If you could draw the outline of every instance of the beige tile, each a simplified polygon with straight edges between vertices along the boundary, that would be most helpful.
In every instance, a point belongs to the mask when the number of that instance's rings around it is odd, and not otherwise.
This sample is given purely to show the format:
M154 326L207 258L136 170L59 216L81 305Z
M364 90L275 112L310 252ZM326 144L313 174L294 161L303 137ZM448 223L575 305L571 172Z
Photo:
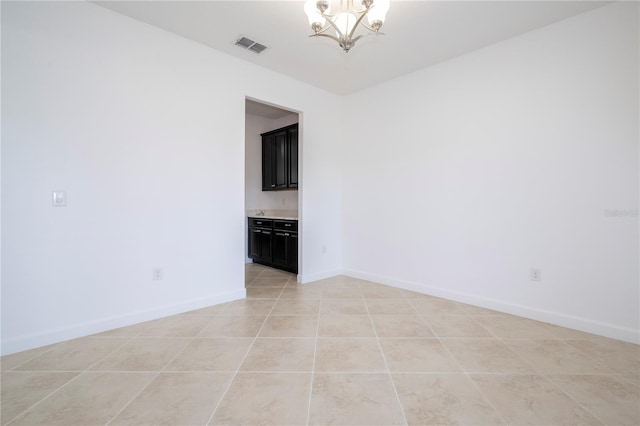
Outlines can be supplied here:
M246 294L248 299L277 299L283 291L283 287L248 287L246 290Z
M404 294L402 290L386 286L378 287L368 287L364 286L366 287L361 287L361 290L365 299L397 299L404 298Z
M602 362L609 368L617 373L626 374L637 374L640 370L640 346L630 343L609 339L602 339L598 340L566 340L567 343L584 353L592 359Z
M367 315L368 313L367 307L364 299L323 299L320 309L320 315Z
M322 293L322 299L363 299L363 293L357 285L352 285L350 286L339 286L335 287L329 286L324 286Z
M402 290L404 297L405 297L409 300L411 300L421 298L436 299L436 297L423 293L412 291L406 290Z
M68 382L80 373L38 372L4 372L1 376L1 396L0 401L1 413L0 411L2 425L7 423L39 401Z
M82 338L61 343L57 345L50 350L19 366L16 370L25 371L83 371L87 369L97 362L101 360L128 341L130 339L124 338Z
M260 337L315 337L317 332L318 316L304 316L296 315L292 316L288 315L272 315L267 320L263 328L260 333Z
M449 300L438 298L418 298L411 300L411 303L419 314L425 317L443 315L466 315L466 313L460 309L457 303Z
M279 299L276 303L272 312L275 315L279 314L302 315L317 315L319 311L320 300L316 299Z
M244 299L231 302L229 305L220 315L265 315L270 313L276 301L269 299Z
M400 425L405 423L403 414L396 397L392 382L387 374L316 374L314 377L309 418L309 425L325 425L329 424L348 425Z
M436 315L423 318L431 328L436 336L442 337L463 338L488 338L493 336L490 332L483 327L473 318L469 316L455 315Z
M233 375L229 373L203 373L162 373L152 382L109 424L112 425L188 425L205 424L222 396Z
M574 330L569 328L562 327L547 323L540 323L541 326L547 330L554 336L558 338L565 339L592 340L604 339L602 338L604 337L584 332L578 330Z
M441 341L449 350L465 371L471 373L530 373L535 371L532 367L520 358L503 343L501 341L492 339L445 339Z
M265 268L260 274L260 278L272 277L279 278L295 278L295 274L280 270L268 268Z
M197 338L190 342L189 344L165 370L168 371L236 371L242 361L253 341L253 338L206 338L208 339Z
M260 330L266 318L266 315L239 315L235 316L229 315L220 315L213 319L213 321L200 333L198 337L255 337Z
M387 316L373 315L371 316L378 337L433 337L433 334L429 328L421 318L416 315L410 316Z
M206 315L176 315L170 317L162 318L154 321L142 330L139 335L146 337L194 337L208 325L211 321L213 317Z
M16 419L11 425L99 425L107 423L123 406L147 384L153 379L154 373L83 373L82 376L60 389Z
M158 371L164 368L190 341L189 339L169 338L136 338L127 343L92 368L93 371Z
M637 374L628 374L617 376L621 379L627 382L635 385L640 388L640 372Z
M221 402L213 417L211 424L238 425L305 425L307 420L311 373L239 373L234 379L228 391Z
M186 314L209 315L214 316L219 314L225 310L231 302L227 302L229 303L224 303L210 306L195 310L187 312Z
M280 296L280 299L320 299L322 294L322 288L318 286L314 286L309 284L301 285L288 286L284 288Z
M460 310L469 315L476 316L498 316L502 315L511 317L512 315L493 310L485 308L478 306L456 302Z
M593 374L612 373L609 369L605 367L603 363L591 359L575 348L560 340L534 340L506 339L502 341L522 359L535 368L538 373L547 374Z
M379 339L388 367L391 372L461 372L460 366L437 339Z
M419 425L500 425L504 424L499 416L470 380L469 378L461 374L430 374L426 375L404 374L394 374L393 378L408 424Z
M603 424L577 403L568 397L550 381L543 376L527 375L473 375L471 377L507 423L521 425L527 424L538 425L598 425Z
M265 372L280 371L302 372L307 371L311 372L313 368L313 364L315 347L315 340L311 338L257 338L239 370L243 371Z
M129 326L114 329L99 333L89 336L90 337L110 338L115 337L127 338L131 338L135 337L139 335L155 321L147 321Z
M475 317L480 324L496 336L500 338L553 338L552 333L543 327L543 323L519 317L499 315L500 316L479 316Z
M23 351L0 357L0 363L1 371L7 371L11 370L53 348L56 345L49 345L47 346L41 347L29 350Z
M289 281L289 278L281 277L264 277L260 276L252 281L248 284L247 283L247 288L252 287L285 287Z
M349 287L358 286L359 280L344 275L340 275L317 281L311 284L323 286L325 288L334 287L338 287L342 286L345 287Z
M321 315L319 325L318 336L325 337L376 337L372 323L369 317L364 315L360 316L339 316Z
M640 425L640 388L615 376L607 375L563 375L550 377L555 384L604 422L610 425Z
M260 272L266 269L267 269L267 267L263 265L256 263L251 262L245 264L245 271L255 271Z
M377 340L364 338L318 338L316 348L315 369L316 372L381 372L386 371L383 357Z
M404 298L402 299L366 299L369 315L415 315L416 313L411 304Z
M361 279L357 279L356 281L360 288L385 289L394 289L394 287L379 283ZM403 292L406 290L400 290Z

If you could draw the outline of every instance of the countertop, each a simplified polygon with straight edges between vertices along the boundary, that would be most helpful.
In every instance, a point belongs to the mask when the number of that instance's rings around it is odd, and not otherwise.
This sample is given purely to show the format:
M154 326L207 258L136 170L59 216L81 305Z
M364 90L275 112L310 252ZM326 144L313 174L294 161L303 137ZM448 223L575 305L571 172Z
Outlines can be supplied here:
M298 212L294 210L247 210L247 217L261 219L261 218L266 219L295 220L298 220Z

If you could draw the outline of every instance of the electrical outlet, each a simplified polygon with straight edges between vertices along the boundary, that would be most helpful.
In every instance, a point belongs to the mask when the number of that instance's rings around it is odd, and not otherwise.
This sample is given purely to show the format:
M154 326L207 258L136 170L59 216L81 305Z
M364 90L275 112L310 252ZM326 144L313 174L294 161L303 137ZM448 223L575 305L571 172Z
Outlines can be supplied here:
M153 272L152 273L153 280L162 280L163 278L163 272L162 268L161 268L155 267L157 268L153 268Z
M533 281L540 282L541 280L541 270L537 268L531 268L530 271L530 280Z

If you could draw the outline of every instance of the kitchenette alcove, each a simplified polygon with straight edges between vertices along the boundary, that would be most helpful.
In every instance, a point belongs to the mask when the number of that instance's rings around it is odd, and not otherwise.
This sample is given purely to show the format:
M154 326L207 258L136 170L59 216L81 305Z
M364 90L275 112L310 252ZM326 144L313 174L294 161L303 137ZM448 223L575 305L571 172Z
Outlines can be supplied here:
M295 112L247 99L245 105L245 245L245 263L256 263L296 274L299 270L299 241L298 192L300 171L299 166L299 135L298 131L299 115Z

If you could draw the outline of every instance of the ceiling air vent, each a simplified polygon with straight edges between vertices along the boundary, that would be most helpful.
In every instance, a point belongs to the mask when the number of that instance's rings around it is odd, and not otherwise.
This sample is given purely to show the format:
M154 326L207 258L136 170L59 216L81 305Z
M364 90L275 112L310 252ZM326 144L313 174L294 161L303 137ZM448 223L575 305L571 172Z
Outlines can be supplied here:
M257 54L259 54L268 48L266 46L256 42L244 36L240 36L235 42L235 45L244 49L249 50Z

